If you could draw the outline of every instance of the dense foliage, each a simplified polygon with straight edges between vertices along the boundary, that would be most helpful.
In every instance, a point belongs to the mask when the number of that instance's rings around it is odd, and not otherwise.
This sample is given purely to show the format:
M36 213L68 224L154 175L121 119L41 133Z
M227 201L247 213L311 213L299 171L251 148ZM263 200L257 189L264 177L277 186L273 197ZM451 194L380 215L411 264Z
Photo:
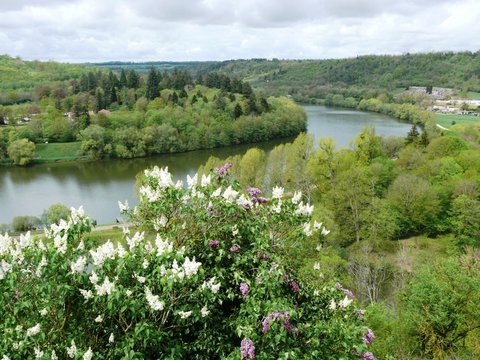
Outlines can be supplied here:
M161 73L152 67L145 76L133 70L122 70L120 74L87 68L74 79L62 82L46 82L31 89L30 99L35 101L22 104L18 102L10 106L0 106L0 122L9 125L0 127L0 161L24 166L36 158L35 148L31 149L31 143L62 143L80 141L83 156L92 159L108 157L132 158L164 153L219 147L243 143L251 143L295 135L306 129L306 116L300 107L285 98L267 98L254 92L248 83L222 74L212 73L193 79L189 72L181 70ZM18 141L28 141L29 148L19 155ZM63 155L59 152L55 158L62 159Z
M80 210L73 209L68 221L63 220L47 229L45 239L34 238L28 233L16 239L0 235L0 317L0 353L4 359L44 358L123 359L153 358L172 359L255 359L299 358L306 359L374 359L368 348L376 336L363 323L364 312L355 310L352 293L339 284L328 283L316 288L298 278L295 268L290 265L284 247L294 244L302 245L309 238L319 242L328 232L322 225L311 221L312 206L304 202L300 192L285 198L283 188L275 187L270 198L265 198L257 187L244 192L228 176L229 163L212 175L187 179L187 188L180 182L174 183L167 169L146 170L144 182L140 188L140 204L130 212L127 204L119 203L121 211L131 213L133 221L145 231L134 233L124 228L124 241L96 244L88 236L92 221Z
M397 358L439 358L458 355L467 359L478 357L479 309L473 305L478 301L478 280L480 276L479 256L480 236L478 221L480 206L480 129L478 125L454 125L453 130L440 136L417 131L413 126L406 138L382 138L376 135L373 128L366 128L357 137L350 149L336 149L332 139L321 139L315 148L311 136L301 134L293 143L277 146L268 155L257 149L249 149L245 155L228 158L234 165L233 174L244 187L251 183L261 187L283 186L289 192L299 188L316 206L316 216L320 217L332 232L319 246L303 247L291 246L288 250L291 263L299 268L300 277L320 284L333 279L340 279L354 290L361 302L368 304L371 311L367 323L378 333L389 334L374 345L375 352L382 358L390 356ZM199 171L206 172L224 161L213 157ZM312 265L319 269L320 273L311 273Z

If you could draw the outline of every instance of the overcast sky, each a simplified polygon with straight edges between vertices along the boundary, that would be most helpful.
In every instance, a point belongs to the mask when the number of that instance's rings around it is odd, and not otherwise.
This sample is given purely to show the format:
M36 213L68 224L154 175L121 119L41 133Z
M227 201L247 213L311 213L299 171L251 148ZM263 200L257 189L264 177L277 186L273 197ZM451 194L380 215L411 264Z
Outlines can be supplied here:
M480 49L480 0L227 0L0 0L0 52L26 59L51 60L72 62L171 60L220 60L257 57L266 58L338 58L369 54L396 54L431 51L464 50L476 51Z

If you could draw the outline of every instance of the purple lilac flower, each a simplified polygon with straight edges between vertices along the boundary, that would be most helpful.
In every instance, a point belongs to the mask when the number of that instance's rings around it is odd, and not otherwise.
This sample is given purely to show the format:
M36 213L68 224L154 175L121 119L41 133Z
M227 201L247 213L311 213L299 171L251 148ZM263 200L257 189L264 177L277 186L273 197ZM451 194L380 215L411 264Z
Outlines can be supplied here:
M240 249L237 245L233 245L230 249L230 252L233 253L237 253L241 250Z
M257 201L260 203L267 203L268 201L268 199L264 197L257 197Z
M208 246L214 248L218 247L220 243L218 240L211 240L208 242Z
M264 334L268 332L270 328L270 322L268 317L266 317L262 322L262 333Z
M290 285L295 293L299 292L299 286L297 282L292 280L290 283Z
M337 282L335 285L335 288L341 291L349 298L353 300L355 299L355 296L352 291L349 290L344 288L343 287L340 283Z
M264 260L266 261L270 261L270 258L268 254L261 252L257 252L256 255L258 259Z
M363 355L363 360L375 360L375 358L372 352L365 352Z
M248 284L244 283L241 283L240 286L240 291L242 295L243 296L247 296L249 292L249 288Z
M249 195L257 197L257 196L262 194L262 191L260 189L253 187L251 187L247 189L247 192Z
M375 336L372 330L368 328L364 336L363 341L365 344L370 345L373 341L375 338Z
M226 163L226 164L219 168L217 167L215 167L215 171L219 174L219 176L223 178L228 170L234 165L231 163Z
M294 333L298 332L298 328L293 327L287 319L283 324L284 328L288 331Z
M250 339L244 338L241 342L240 348L242 359L247 359L254 360L255 358L255 348L254 343Z
M365 310L361 309L357 309L359 310L356 310L356 314L359 319L363 319L364 318Z

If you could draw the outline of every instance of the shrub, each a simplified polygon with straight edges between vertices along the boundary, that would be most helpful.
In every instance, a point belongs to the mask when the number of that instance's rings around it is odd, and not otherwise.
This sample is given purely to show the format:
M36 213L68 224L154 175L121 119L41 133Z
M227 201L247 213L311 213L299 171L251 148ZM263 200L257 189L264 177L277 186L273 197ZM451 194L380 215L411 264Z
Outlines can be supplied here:
M272 198L263 198L259 189L249 189L245 194L228 178L227 166L219 169L216 175L188 178L188 187L184 188L180 182L174 184L168 170L156 168L145 171L145 178L139 190L141 203L130 212L127 205L120 204L122 211L130 214L142 232L131 233L125 228L123 241L95 244L87 237L92 223L82 210L73 209L68 221L62 220L46 231L46 240L34 239L28 234L15 241L6 235L0 237L0 318L0 354L17 359L46 356L95 358L242 359L301 358L305 359L372 358L367 348L374 335L363 324L352 302L353 294L339 284L316 289L298 280L294 269L290 268L281 250L286 244L299 243L307 236L313 236L321 227L310 223L311 207L302 202L298 193L292 198L284 198L282 188L274 188Z

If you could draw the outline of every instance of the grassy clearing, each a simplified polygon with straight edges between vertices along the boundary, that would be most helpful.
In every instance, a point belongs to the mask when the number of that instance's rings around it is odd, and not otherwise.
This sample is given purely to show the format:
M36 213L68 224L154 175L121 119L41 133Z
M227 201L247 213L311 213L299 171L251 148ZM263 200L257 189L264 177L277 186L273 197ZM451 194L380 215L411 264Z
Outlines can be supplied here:
M69 161L82 159L84 158L81 154L81 142L71 142L69 143L57 143L41 144L37 144L36 147L35 161L40 162Z
M480 99L480 92L468 92L467 94L467 98L472 99Z
M467 115L454 115L440 114L436 114L436 120L438 124L444 127L449 128L454 125L452 125L453 120L456 124L465 124L480 123L480 118L479 116Z

